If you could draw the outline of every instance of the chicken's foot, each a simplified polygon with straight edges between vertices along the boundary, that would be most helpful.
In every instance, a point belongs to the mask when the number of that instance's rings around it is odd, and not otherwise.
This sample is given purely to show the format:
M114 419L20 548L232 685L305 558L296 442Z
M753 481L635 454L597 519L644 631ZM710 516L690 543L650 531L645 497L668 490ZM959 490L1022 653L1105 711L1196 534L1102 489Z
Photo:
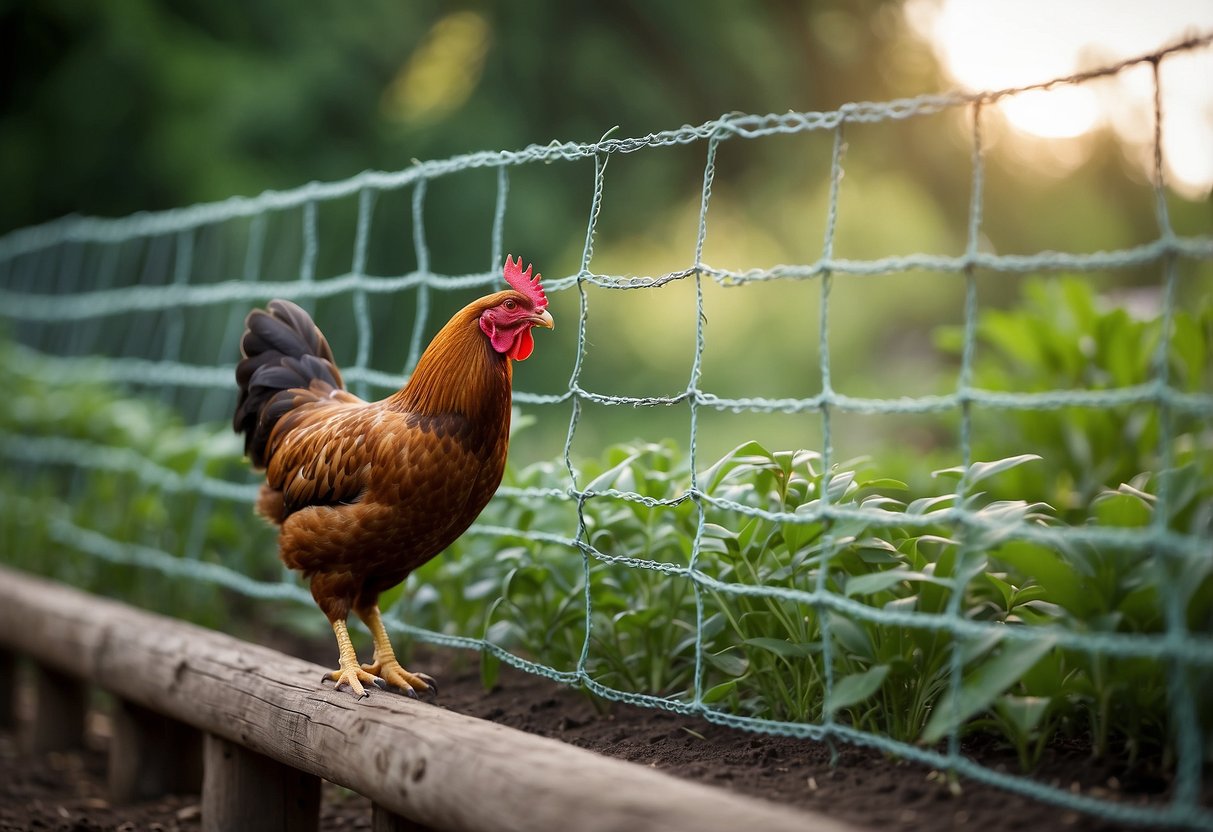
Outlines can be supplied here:
M388 635L382 622L379 608L376 604L368 610L357 610L359 616L370 630L374 645L374 652L371 664L362 664L362 670L377 677L383 682L405 694L414 697L419 693L437 694L437 685L434 679L427 674L407 671L397 660Z
M348 632L347 623L343 620L332 621L332 627L338 643L341 667L324 675L324 679L335 681L337 690L343 685L347 685L355 695L362 699L368 695L362 683L375 684L379 681L376 676L360 667Z

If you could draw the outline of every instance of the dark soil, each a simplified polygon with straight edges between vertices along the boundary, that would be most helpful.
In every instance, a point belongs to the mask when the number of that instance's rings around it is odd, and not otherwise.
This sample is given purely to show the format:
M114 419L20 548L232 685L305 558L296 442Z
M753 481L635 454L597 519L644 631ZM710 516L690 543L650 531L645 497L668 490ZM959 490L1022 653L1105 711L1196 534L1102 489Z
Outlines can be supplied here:
M667 713L619 705L603 710L583 694L503 666L498 685L485 692L477 668L448 656L419 657L415 664L441 678L439 706L559 740L698 782L826 814L874 830L981 829L985 832L1009 830L1113 830L1125 827L1035 801L969 780L950 785L946 775L861 748L839 746L835 763L825 743L750 734ZM171 796L135 805L113 806L106 799L104 751L108 740L108 720L100 713L89 719L88 749L27 759L20 755L12 733L0 733L0 830L121 830L195 830L199 828L198 795ZM1037 779L1076 791L1136 805L1166 801L1168 780L1144 771L1132 772L1110 761L1093 761L1081 750L1061 748L1047 753ZM325 783L321 830L370 829L370 806L366 798ZM1016 757L1007 750L991 747L968 751L993 768L1017 772ZM328 659L328 644L317 652L297 645L289 651L323 663ZM1213 793L1213 785L1207 778L1203 790L1206 802Z

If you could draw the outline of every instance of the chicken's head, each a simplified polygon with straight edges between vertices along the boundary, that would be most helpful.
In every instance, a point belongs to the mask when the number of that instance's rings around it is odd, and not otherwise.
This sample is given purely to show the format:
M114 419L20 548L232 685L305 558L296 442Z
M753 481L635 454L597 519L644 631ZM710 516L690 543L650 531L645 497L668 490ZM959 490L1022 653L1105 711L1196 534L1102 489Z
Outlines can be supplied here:
M554 329L554 321L547 309L547 300L541 285L541 275L537 273L532 277L532 265L523 272L521 256L514 262L507 256L504 272L506 280L512 288L494 297L495 302L480 314L479 325L496 351L514 360L524 360L533 352L534 344L531 328L536 325Z

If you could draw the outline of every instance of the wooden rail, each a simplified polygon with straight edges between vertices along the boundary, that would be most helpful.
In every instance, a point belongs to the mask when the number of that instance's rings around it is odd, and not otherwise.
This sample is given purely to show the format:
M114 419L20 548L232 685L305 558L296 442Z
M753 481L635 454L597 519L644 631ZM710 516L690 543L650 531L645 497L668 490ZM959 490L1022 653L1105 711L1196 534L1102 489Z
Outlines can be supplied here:
M116 799L133 799L197 785L201 764L203 830L316 830L321 777L368 796L376 804L375 830L628 830L682 830L733 832L746 829L839 832L852 828L839 822L680 780L653 770L401 697L375 693L361 701L318 683L324 668L219 633L143 611L0 567L0 647L33 658L39 668L33 748L61 747L80 738L88 682L118 697L110 764L110 787ZM0 656L0 691L10 687L13 662Z

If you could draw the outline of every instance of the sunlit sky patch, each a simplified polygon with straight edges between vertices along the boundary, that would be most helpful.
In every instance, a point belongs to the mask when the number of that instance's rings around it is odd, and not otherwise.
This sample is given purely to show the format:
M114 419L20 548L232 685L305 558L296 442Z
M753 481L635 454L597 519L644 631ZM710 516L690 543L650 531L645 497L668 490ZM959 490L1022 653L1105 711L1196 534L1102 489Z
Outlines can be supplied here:
M1076 73L1155 50L1191 35L1213 33L1213 0L1063 0L909 0L904 8L911 27L931 44L953 81L970 91L1014 88ZM1140 68L1096 84L1059 87L1046 92L1021 93L998 103L1008 123L1020 133L1041 138L1078 141L1105 124L1138 151L1132 155L1148 166L1152 136L1152 81L1150 71ZM1169 57L1162 64L1164 124L1163 147L1168 183L1190 200L1204 198L1213 188L1213 48Z

